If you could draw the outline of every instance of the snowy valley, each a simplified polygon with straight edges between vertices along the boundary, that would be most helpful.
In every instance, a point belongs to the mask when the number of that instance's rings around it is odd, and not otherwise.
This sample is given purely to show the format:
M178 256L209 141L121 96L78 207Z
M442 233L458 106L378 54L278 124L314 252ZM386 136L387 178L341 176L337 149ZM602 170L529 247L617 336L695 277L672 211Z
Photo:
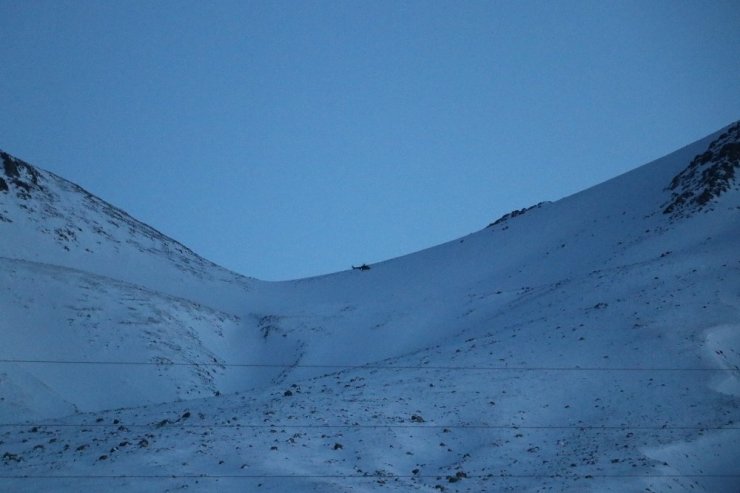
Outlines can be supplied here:
M3 153L0 177L0 491L262 491L266 492L429 491L738 492L740 488L740 181L740 123L735 123L674 153L578 194L507 215L480 231L439 246L357 270L286 282L266 282L227 271L67 180Z

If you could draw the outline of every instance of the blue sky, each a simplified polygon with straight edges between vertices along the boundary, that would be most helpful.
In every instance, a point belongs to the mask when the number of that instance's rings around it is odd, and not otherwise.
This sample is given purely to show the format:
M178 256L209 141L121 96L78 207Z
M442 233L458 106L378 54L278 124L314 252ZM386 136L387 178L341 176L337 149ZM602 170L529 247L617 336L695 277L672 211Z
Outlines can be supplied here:
M735 1L393 2L236 1L0 1L0 148L75 182L218 263L242 273L271 281L328 273L409 253L476 231L509 210L566 196L664 155L740 118L740 4Z

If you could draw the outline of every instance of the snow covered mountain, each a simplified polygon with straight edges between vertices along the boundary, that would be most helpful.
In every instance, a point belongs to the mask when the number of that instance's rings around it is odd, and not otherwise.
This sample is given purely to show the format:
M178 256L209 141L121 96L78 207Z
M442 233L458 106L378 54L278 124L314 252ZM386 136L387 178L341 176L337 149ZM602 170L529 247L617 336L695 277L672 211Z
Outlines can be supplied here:
M0 489L8 491L319 491L740 491L740 216L740 122L665 157L570 197L509 214L479 232L436 247L357 270L290 282L270 283L240 276L215 265L66 180L1 153L0 190Z
M0 222L3 226L3 241L0 245L0 256L86 271L177 296L196 297L213 305L235 307L242 305L241 291L249 291L249 280L220 267L200 257L181 244L131 217L123 211L89 193L78 186L51 173L34 167L5 153L0 151L4 175L0 173L0 190L1 196ZM222 286L238 284L241 289L233 290Z

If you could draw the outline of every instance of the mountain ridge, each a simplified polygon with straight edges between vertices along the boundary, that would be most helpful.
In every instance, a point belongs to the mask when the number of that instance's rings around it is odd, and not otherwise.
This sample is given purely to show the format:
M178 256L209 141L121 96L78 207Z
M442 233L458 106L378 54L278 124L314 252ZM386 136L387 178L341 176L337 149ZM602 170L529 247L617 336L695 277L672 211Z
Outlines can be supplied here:
M304 491L585 491L735 491L740 484L737 399L740 394L740 262L737 257L740 197L732 174L721 192L675 216L664 213L675 177L698 197L706 184L685 170L734 124L669 155L569 197L516 214L470 235L418 252L372 265L370 271L348 271L294 281L266 282L231 276L215 267L177 268L180 259L146 247L144 240L99 245L99 258L128 258L130 273L101 262L73 271L73 265L86 259L55 240L58 218L44 224L23 219L28 210L8 203L8 192L0 192L0 212L14 222L0 222L1 251L32 258L14 261L0 251L0 425L0 489L73 492L94 485L115 491L225 490ZM80 211L76 200L59 199L90 226L107 221L105 210ZM37 263L70 253L58 268ZM90 246L90 235L79 234L79 248Z
M183 297L191 296L197 291L199 299L226 308L217 295L224 296L217 286L225 281L239 285L247 291L254 280L228 270L198 255L187 247L71 182L52 173L33 166L2 151L4 177L3 181L8 189L0 192L3 199L1 214L7 238L13 238L17 242L3 242L0 246L0 256L54 263L107 276ZM197 289L200 282L216 290L216 295L209 295L207 289ZM148 275L147 270L154 270L165 277L161 280ZM236 306L238 299L232 297L230 308ZM35 244L31 249L21 246Z

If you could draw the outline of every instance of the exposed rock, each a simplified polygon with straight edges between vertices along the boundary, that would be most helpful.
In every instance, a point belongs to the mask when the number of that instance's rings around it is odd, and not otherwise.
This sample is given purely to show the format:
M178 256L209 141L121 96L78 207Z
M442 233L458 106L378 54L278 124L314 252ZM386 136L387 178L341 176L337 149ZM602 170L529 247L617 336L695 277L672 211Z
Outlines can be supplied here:
M672 191L671 199L662 206L664 214L669 214L673 217L687 217L702 209L712 201L733 188L738 188L735 178L736 171L740 166L740 122L737 122L710 144L707 151L696 156L687 167L673 178L667 189Z
M32 190L36 189L41 190L42 188L39 184L39 173L35 168L21 160L15 158L4 152L0 151L0 158L3 162L3 170L6 177L0 184L0 191L9 191L11 185L15 188L18 197L24 200L30 198Z
M492 223L487 226L490 227L502 224L513 218L524 214L534 209L539 208L549 203L548 201L544 201L535 205L525 208L517 210L514 210L502 216L498 219Z

